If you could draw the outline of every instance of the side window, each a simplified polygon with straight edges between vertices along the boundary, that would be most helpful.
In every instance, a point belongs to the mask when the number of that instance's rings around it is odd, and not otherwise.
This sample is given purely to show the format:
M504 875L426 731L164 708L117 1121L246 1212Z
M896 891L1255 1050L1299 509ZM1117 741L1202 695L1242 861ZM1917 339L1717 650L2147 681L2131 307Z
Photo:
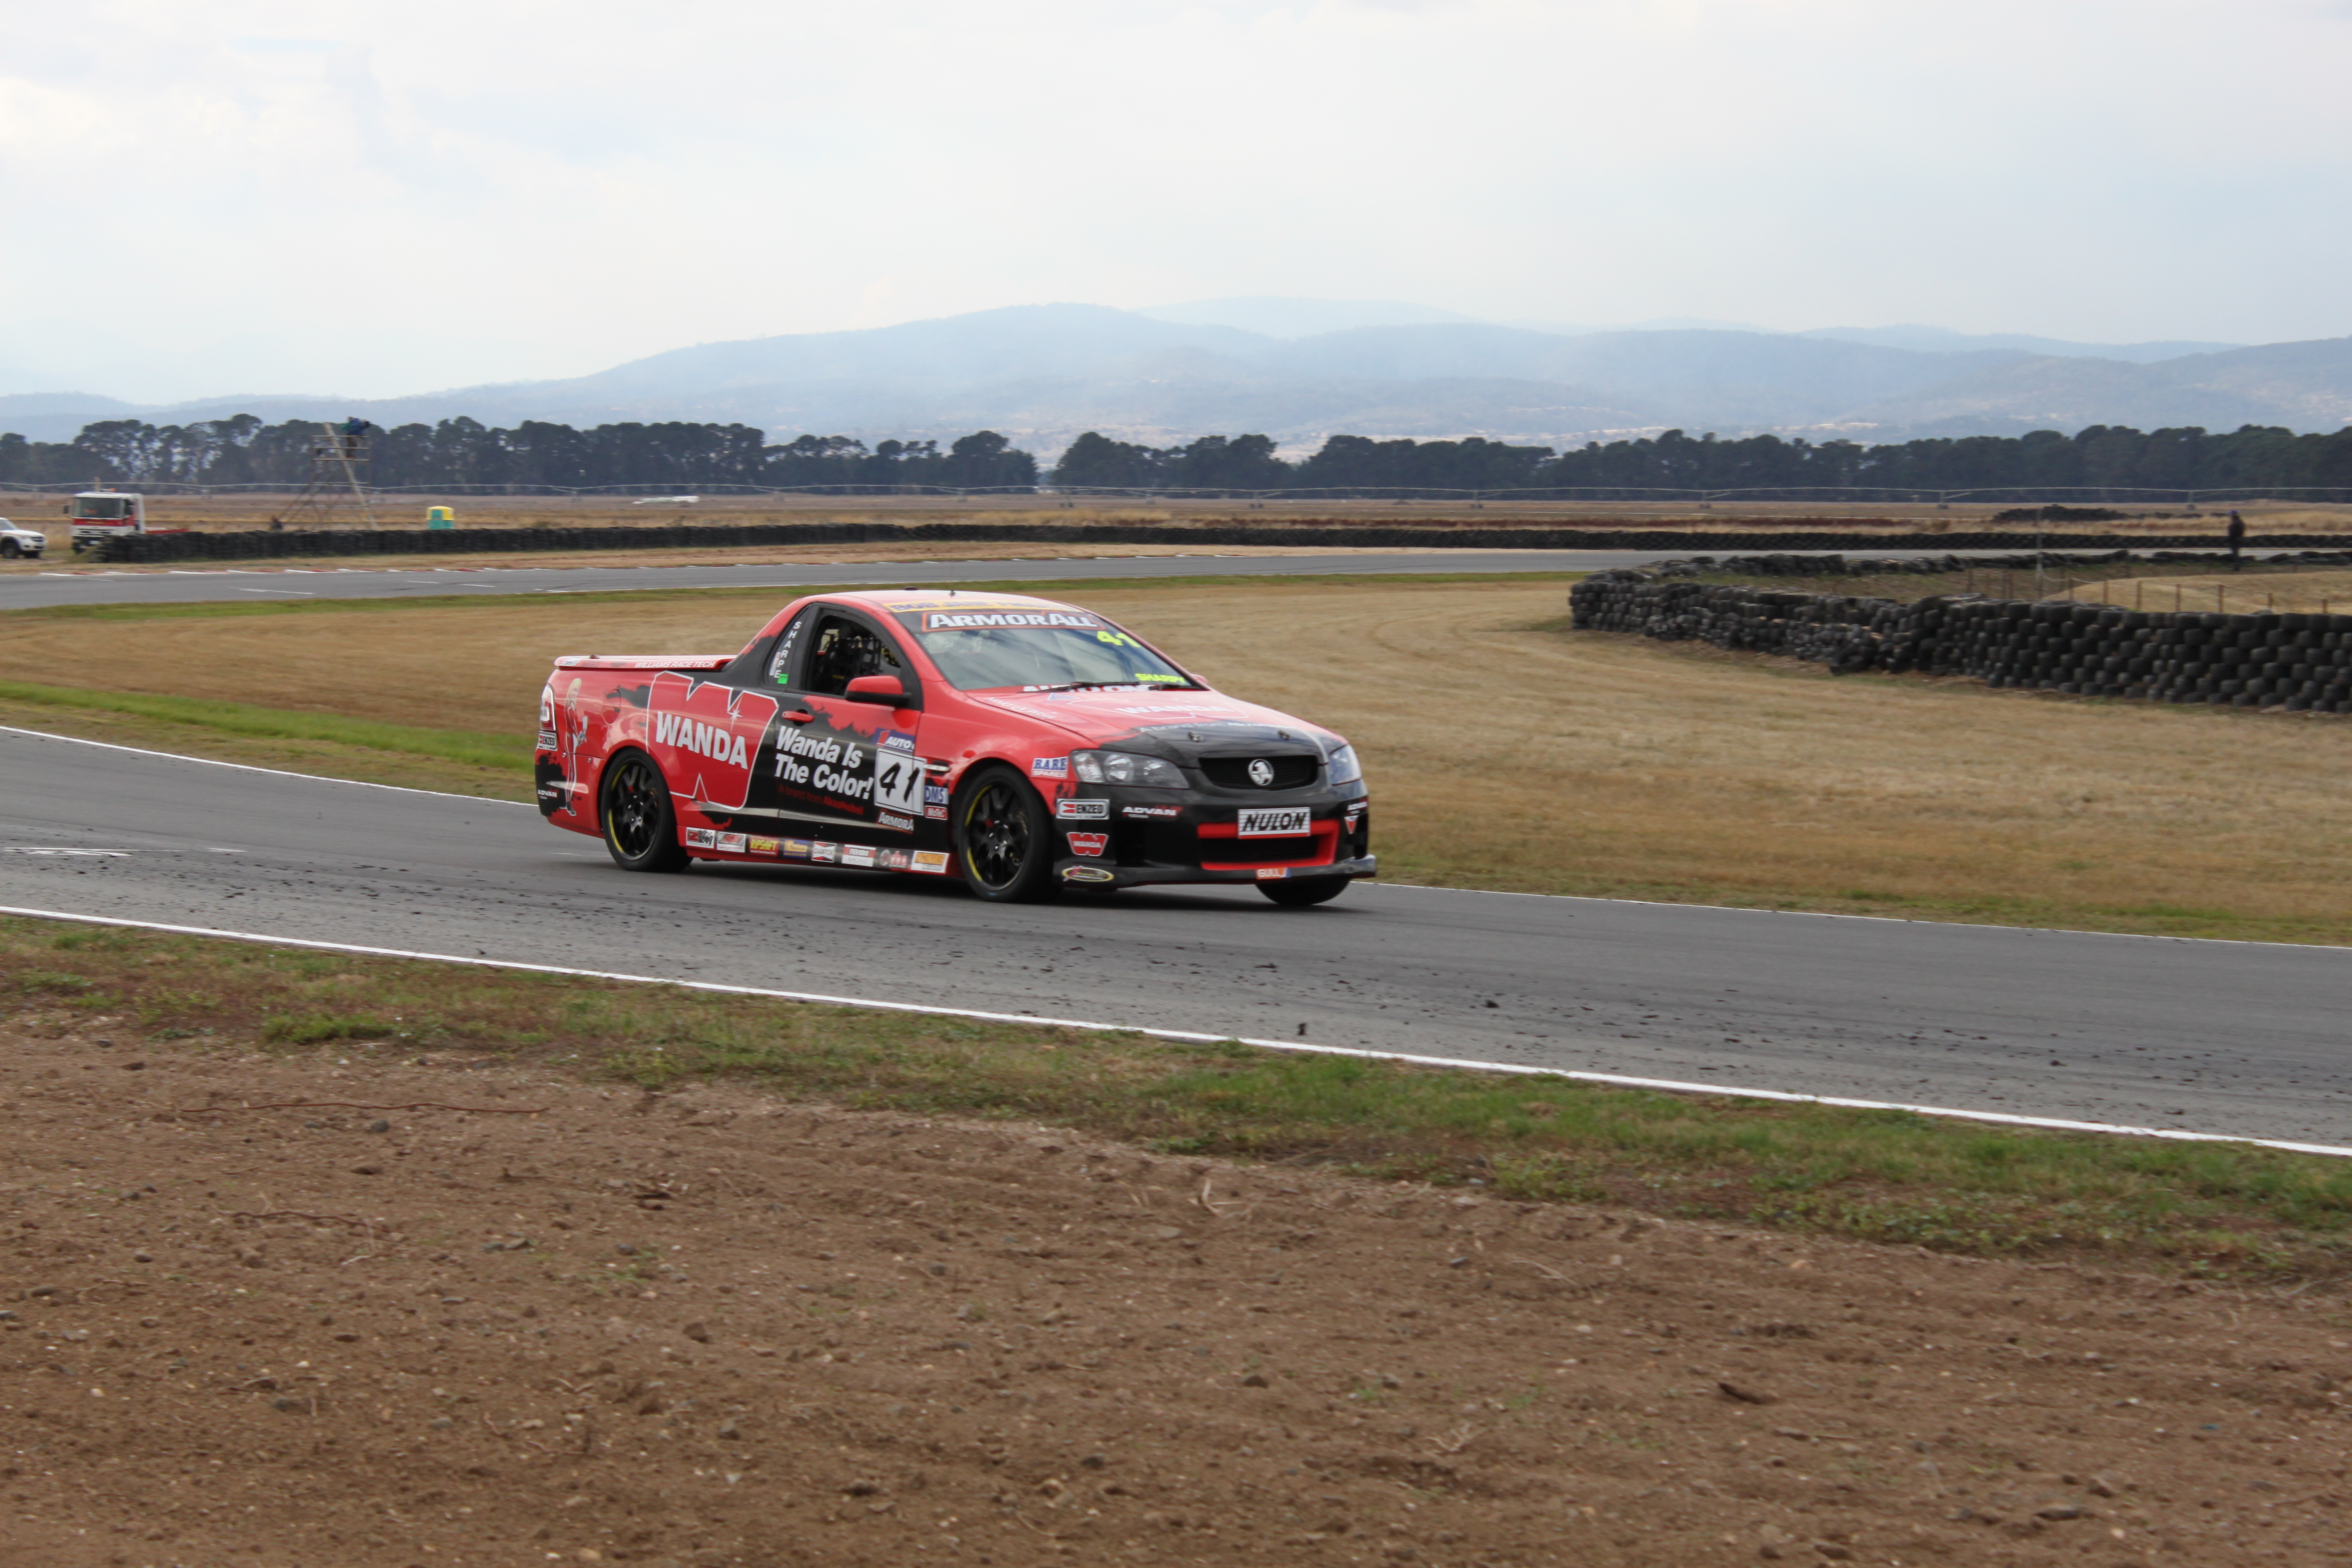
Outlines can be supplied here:
M777 639L768 665L768 679L771 684L788 688L793 683L794 657L807 629L815 619L816 612L809 609L795 616Z
M850 680L866 675L896 675L906 680L908 673L892 645L867 626L840 616L825 615L819 623L808 655L804 688L817 695L843 695Z

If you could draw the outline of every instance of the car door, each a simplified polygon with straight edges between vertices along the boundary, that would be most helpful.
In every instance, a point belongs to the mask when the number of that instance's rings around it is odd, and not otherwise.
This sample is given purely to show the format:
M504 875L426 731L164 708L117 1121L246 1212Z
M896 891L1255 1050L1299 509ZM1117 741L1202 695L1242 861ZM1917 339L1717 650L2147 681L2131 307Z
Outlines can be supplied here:
M921 688L915 666L892 634L877 621L837 605L813 606L804 631L799 618L778 640L795 644L787 658L798 663L778 670L789 682L774 751L773 781L780 815L838 834L843 863L903 868L906 854L932 836L924 833L926 773L919 746ZM905 708L849 699L848 683L862 676L895 677L909 698Z

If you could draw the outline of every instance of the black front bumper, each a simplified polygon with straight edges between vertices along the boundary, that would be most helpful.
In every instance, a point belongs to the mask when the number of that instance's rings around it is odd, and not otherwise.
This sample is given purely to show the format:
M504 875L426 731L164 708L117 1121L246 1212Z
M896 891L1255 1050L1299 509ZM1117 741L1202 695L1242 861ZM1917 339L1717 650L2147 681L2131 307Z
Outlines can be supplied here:
M1169 793L1097 786L1075 801L1056 802L1054 827L1063 840L1055 875L1074 884L1112 887L1165 883L1243 883L1310 877L1363 878L1377 875L1377 861L1370 849L1369 796L1316 790L1304 798L1202 798L1197 793L1171 802ZM1236 829L1243 811L1268 806L1307 809L1309 832L1283 837L1241 837ZM1095 809L1098 801L1105 816L1077 818L1065 813Z

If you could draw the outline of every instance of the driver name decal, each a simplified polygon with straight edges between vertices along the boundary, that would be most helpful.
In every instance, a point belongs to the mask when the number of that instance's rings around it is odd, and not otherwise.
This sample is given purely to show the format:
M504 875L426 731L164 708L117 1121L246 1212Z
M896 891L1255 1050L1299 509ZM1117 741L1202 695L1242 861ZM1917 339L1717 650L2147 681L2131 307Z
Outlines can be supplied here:
M677 795L724 809L741 809L746 803L759 740L779 710L774 698L691 679L675 672L663 672L653 679L646 701L654 758Z

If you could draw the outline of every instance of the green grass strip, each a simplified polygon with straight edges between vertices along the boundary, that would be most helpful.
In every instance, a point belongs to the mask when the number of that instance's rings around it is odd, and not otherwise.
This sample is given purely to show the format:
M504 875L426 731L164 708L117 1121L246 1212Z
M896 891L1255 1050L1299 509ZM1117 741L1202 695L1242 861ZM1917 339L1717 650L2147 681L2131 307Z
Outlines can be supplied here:
M408 726L220 700L119 692L0 680L0 699L67 710L121 714L252 737L323 742L380 752L429 757L459 763L529 773L535 748L531 737L509 738L469 731Z
M1617 1089L1578 1082L1046 1026L822 1006L625 984L0 918L0 1026L53 1035L89 1028L143 1035L146 1049L333 1049L340 1059L521 1063L661 1091L697 1081L729 1080L864 1110L1056 1122L1163 1152L1330 1168L1536 1203L1561 1201L1989 1257L2071 1259L2252 1281L2352 1278L2352 1162L2253 1147L1985 1126L1912 1113Z

